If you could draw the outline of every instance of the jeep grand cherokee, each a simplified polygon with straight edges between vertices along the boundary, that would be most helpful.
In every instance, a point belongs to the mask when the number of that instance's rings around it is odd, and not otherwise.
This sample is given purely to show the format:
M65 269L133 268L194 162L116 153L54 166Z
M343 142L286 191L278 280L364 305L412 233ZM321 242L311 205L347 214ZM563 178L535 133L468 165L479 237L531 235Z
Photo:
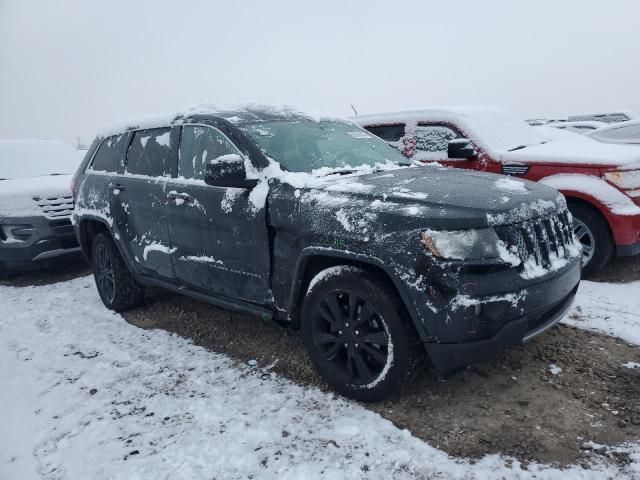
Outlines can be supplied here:
M99 294L106 307L119 311L139 305L146 286L159 286L232 309L256 313L299 329L312 362L326 381L342 394L366 401L383 399L411 376L426 355L436 370L446 371L489 358L501 349L523 342L554 325L570 307L580 280L580 252L563 197L556 190L527 181L515 181L499 175L442 168L409 166L406 156L352 123L336 119L314 118L292 110L253 106L228 111L204 106L168 118L128 124L99 134L74 180L76 204L73 220L79 243L92 264Z

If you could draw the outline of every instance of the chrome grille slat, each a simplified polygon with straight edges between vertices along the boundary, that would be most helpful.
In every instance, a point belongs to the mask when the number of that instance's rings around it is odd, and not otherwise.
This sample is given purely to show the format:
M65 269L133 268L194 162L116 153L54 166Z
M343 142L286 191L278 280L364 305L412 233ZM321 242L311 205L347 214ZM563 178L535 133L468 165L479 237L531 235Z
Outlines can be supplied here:
M69 195L66 195L58 197L52 196L43 198L39 197L32 197L47 219L52 219L69 218L73 212L74 206L73 198Z

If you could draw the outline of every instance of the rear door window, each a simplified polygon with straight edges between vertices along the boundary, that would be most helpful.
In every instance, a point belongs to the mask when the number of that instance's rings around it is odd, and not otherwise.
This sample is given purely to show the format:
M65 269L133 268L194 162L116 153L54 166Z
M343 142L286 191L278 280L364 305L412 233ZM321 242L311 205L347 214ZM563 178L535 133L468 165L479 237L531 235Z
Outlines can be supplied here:
M190 179L197 179L202 180L204 177L204 166L206 162L228 154L239 154L237 149L226 136L216 129L206 126L187 125L182 127L182 131L179 150L178 171L178 177Z
M398 125L393 125L373 126L365 127L368 131L384 140L388 142L396 142L400 140L405 134L405 124L396 124Z
M91 170L98 171L112 172L113 173L117 172L122 163L127 134L122 134L109 137L104 139L95 155L91 166Z
M170 128L156 128L158 129L141 130L135 132L127 154L127 159L126 172L132 174L136 174L154 177L171 176L171 159Z

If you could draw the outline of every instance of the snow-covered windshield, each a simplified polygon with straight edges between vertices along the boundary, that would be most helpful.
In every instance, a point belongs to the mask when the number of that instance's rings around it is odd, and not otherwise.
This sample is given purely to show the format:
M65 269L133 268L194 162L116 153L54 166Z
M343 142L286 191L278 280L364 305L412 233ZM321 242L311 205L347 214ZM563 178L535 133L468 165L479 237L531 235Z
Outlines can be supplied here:
M478 109L465 112L461 110L460 115L466 125L466 129L477 138L473 139L493 151L507 151L544 143L546 139L537 131L523 120L508 112L496 109Z
M403 154L380 139L351 123L336 121L317 121L309 119L297 118L246 123L239 126L267 155L277 161L285 169L296 172L310 172L321 168L338 169L349 169L365 165L374 167L379 164L395 163L402 165L410 165L409 161Z
M0 140L0 179L12 179L47 175L58 174L71 174L75 172L86 152L77 150L65 142L54 140L26 140Z

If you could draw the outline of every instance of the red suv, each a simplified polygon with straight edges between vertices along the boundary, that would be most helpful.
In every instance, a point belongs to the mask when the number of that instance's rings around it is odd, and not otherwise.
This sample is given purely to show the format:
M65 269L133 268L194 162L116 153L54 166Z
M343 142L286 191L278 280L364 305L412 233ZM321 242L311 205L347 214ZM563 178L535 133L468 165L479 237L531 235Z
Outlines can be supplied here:
M356 116L353 120L399 149L413 160L423 163L437 162L451 167L487 171L521 177L554 187L564 194L574 218L575 235L583 244L583 272L587 277L604 267L613 255L628 256L640 254L640 147L593 143L549 141L524 121L501 109L470 107L454 107Z

